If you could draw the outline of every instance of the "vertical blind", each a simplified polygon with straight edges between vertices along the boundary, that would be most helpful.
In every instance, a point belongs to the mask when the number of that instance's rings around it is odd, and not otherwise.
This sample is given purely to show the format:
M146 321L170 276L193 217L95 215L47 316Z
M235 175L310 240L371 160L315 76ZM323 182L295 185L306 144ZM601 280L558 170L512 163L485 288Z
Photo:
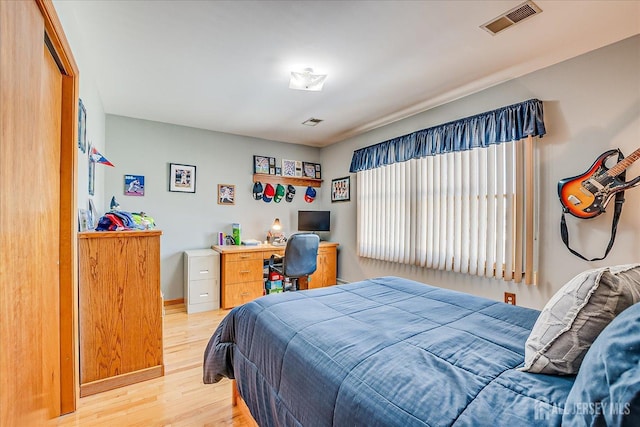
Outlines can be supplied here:
M533 199L535 189L533 179L533 152L529 149L533 136L542 136L544 132L541 101L533 100L434 128L432 128L366 148L353 154L352 170L357 172L358 250L359 256L481 276L502 278L519 282L525 276L527 283L533 283L533 265L535 261ZM431 155L423 155L425 146L429 146ZM526 138L525 144L511 138ZM501 129L497 134L486 129Z

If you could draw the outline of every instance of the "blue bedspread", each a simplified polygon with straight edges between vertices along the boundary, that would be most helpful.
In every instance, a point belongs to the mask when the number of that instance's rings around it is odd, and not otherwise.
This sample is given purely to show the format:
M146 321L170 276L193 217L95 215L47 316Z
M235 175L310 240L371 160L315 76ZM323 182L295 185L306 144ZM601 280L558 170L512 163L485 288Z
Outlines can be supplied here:
M212 337L205 352L204 383L213 383L224 377L236 378L241 395L260 426L497 426L560 425L564 404L575 378L526 373L513 369L523 365L525 342L540 312L394 277L384 277L350 284L308 291L270 295L233 309L222 322Z

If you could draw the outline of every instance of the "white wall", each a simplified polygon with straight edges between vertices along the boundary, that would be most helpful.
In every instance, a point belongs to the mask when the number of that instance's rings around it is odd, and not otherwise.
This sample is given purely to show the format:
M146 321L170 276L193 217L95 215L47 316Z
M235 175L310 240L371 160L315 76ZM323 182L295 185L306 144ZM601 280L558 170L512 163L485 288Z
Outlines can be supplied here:
M568 252L561 240L559 230L561 207L557 195L557 183L560 179L584 173L603 151L619 147L627 156L640 146L640 35L514 80L325 148L320 153L326 177L346 176L348 172L351 156L354 150L418 130L533 98L543 100L547 135L536 142L541 164L540 191L540 256L537 286L506 284L500 281L360 258L356 254L356 229L355 174L352 174L352 202L331 205L336 217L334 235L340 242L339 277L348 282L381 275L394 275L501 300L505 291L516 292L518 305L541 308L566 281L584 269L623 263L640 262L640 189L631 189L625 193L626 199L615 244L607 259L599 262L585 262ZM568 219L572 245L589 258L601 256L608 243L613 209L606 213L590 220ZM640 175L640 161L628 169L628 179Z
M112 115L107 115L106 126L107 147L103 154L114 164L114 168L97 165L105 170L105 203L108 209L110 198L114 195L123 210L133 212L143 211L152 216L163 233L161 240L161 281L165 299L183 298L183 275L182 254L185 250L210 247L215 242L214 233L220 231L231 234L231 223L239 222L242 227L242 239L252 238L264 241L268 230L276 217L280 218L284 232L288 235L297 230L297 209L322 210L322 201L328 190L326 180L313 203L304 202L305 187L296 187L296 195L291 203L284 201L267 203L253 199L253 155L275 157L279 166L281 158L314 162L319 162L320 153L318 148L277 142ZM177 163L196 166L196 193L169 192L169 163ZM124 196L124 174L144 175L145 179L145 196ZM217 198L217 184L231 184L236 186L236 205L218 205Z
M105 149L105 114L101 98L94 80L92 70L92 56L87 56L86 52L90 51L90 47L85 46L83 36L78 30L78 24L71 2L55 1L54 5L77 64L80 71L79 88L79 96L82 100L87 112L87 140L101 152ZM94 197L89 196L88 187L88 153L83 153L78 148L78 171L77 180L78 208L88 209L88 199L93 198L95 207L99 211L104 211L103 197L104 170L102 166L96 166L95 187Z

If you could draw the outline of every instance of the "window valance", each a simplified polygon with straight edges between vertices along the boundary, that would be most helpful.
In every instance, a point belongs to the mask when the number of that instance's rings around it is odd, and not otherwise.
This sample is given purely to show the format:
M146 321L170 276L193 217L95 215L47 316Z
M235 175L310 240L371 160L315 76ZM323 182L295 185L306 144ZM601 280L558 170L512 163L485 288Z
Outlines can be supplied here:
M418 131L354 151L350 169L352 173L417 158L457 151L461 151L512 141L519 140L528 136L542 136L546 133L543 117L543 102L534 98L523 102Z

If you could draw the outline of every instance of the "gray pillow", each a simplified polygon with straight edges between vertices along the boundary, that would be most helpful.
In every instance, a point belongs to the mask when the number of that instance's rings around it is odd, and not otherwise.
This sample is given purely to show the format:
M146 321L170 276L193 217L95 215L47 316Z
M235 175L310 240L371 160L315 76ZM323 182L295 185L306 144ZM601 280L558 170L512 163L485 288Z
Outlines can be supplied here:
M630 264L585 271L577 275L562 287L545 306L537 320L525 345L525 366L519 370L536 373L570 375L578 372L581 363L588 349L603 329L622 311L640 300L640 264Z

